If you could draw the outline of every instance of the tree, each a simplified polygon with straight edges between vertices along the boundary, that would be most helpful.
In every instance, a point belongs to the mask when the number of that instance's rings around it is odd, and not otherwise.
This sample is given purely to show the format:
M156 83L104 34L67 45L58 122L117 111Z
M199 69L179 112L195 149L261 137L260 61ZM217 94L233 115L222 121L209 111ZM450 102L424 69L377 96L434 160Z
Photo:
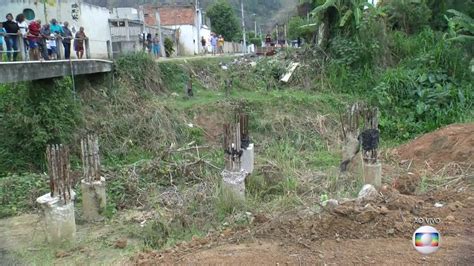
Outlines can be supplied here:
M239 23L233 9L227 0L220 0L210 6L207 10L207 15L211 21L212 30L217 34L223 35L226 40L230 40L235 39L240 31Z
M301 33L302 31L301 25L302 26L306 24L305 20L298 16L291 18L288 23L288 37L293 40L298 38L299 37L303 37Z
M384 11L388 16L388 21L393 29L403 30L409 34L417 33L417 32L421 31L423 27L428 26L431 18L431 11L427 5L425 1L403 0L391 0L383 3L382 7Z

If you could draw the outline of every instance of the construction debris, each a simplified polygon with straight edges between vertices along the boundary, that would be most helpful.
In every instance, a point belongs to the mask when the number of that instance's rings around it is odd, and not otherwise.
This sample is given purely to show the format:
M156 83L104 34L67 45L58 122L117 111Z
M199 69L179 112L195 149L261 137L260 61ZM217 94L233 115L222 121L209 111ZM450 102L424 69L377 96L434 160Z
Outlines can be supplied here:
M294 62L290 64L286 73L280 80L281 81L285 83L288 83L293 74L296 69L300 64L301 63L294 63Z

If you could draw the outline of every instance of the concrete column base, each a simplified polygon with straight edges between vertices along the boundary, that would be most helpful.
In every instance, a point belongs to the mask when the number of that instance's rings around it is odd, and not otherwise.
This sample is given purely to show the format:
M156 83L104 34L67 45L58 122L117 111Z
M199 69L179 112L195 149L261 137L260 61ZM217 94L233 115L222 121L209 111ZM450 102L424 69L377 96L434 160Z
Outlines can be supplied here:
M58 197L51 197L49 193L38 198L37 201L42 208L44 215L45 229L47 241L52 244L60 244L66 242L74 241L76 234L76 228L74 208L74 204L72 200L66 204ZM75 193L71 190L71 198L74 199Z
M241 170L240 172L233 172L225 170L221 173L221 174L223 178L223 188L227 191L233 194L233 195L236 199L245 200L245 179L248 174L245 170Z
M83 180L81 182L82 199L83 207L83 217L88 221L98 221L103 219L102 215L105 210L106 206L106 193L105 178L102 176L100 181L94 181L90 183Z
M363 165L363 170L364 184L370 184L377 188L381 187L382 167L381 163L372 164L368 164L364 162Z
M244 170L249 174L251 174L253 172L254 168L254 144L252 143L246 148L248 149L244 149L243 152L241 159L241 166L242 170Z

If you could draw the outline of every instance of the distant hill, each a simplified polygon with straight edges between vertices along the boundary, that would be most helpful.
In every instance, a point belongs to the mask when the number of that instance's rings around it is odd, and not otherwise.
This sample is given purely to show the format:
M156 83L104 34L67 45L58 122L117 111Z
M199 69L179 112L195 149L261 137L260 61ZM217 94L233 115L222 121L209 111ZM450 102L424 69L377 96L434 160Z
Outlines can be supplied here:
M256 17L258 24L260 24L270 27L278 21L283 20L289 15L287 14L294 12L298 0L243 0L246 17L246 22L250 30ZM167 3L171 4L176 3L195 3L195 0L85 0L85 2L92 4L111 8L120 7L136 7L143 4L148 4ZM233 6L237 16L240 17L240 0L228 0ZM200 6L205 9L217 0L199 0ZM256 16L252 15L256 13Z

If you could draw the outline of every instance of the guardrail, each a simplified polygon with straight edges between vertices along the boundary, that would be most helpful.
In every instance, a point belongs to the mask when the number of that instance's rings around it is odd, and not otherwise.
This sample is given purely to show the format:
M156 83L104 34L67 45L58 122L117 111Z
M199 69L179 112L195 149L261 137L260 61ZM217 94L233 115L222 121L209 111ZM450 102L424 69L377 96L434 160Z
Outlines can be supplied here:
M3 54L11 53L11 58L16 58L17 60L17 55L20 53L22 61L30 61L27 45L26 40L27 42L28 34L25 38L21 33L4 33L0 35L0 37L5 37L5 48L7 48L0 52L0 63L2 60ZM86 59L92 59L90 49L90 42L105 42L101 40L92 40L88 38L83 39L79 38L65 38L60 35L55 35L57 58L58 59L64 58L64 52L63 39L70 39L72 43L74 40L80 40L84 41L84 50ZM14 50L8 50L7 46L6 42L9 41L10 36L14 36L16 43L13 47ZM111 45L111 41L105 41L107 45L107 55L110 60L113 58ZM33 37L44 40L45 38L38 36ZM73 51L73 47L71 47L71 53L71 55ZM41 53L39 57L42 57Z

